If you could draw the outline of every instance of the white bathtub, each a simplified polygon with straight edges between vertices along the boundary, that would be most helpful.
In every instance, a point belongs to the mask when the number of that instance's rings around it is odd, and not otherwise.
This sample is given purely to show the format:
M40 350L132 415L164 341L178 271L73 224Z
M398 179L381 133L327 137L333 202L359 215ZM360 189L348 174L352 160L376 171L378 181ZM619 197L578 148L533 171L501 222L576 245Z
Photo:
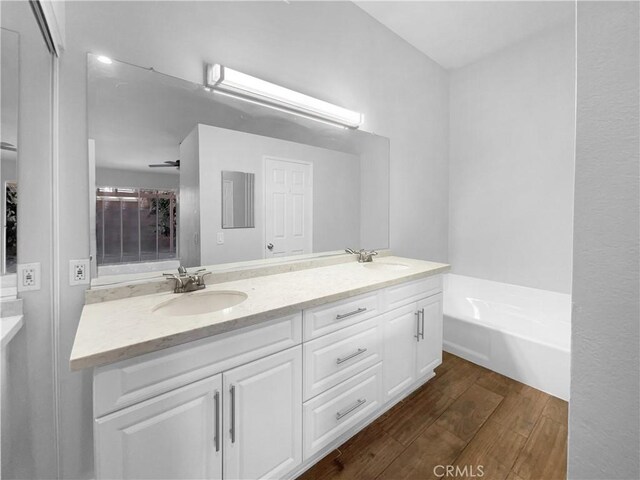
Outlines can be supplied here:
M569 399L570 369L570 334L571 304L570 295L485 280L453 274L447 274L444 283L444 350L565 400Z

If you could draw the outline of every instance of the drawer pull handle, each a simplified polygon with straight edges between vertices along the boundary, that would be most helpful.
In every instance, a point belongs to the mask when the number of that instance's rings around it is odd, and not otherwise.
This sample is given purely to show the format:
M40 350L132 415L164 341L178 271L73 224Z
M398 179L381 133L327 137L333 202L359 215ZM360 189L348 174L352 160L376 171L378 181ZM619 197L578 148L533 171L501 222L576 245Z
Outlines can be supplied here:
M336 359L336 363L339 365L367 351L366 347L363 349L359 349L355 352L345 357Z
M236 414L235 409L235 387L233 384L230 388L231 416L231 424L229 434L230 432L230 438L232 443L235 443L236 437L235 418Z
M351 316L354 315L365 312L367 309L365 306L351 312L343 314L340 314L336 315L336 320L340 320Z
M221 425L220 416L220 395L219 391L216 391L214 396L215 412L214 411L215 418L215 450L217 453L220 449L220 423Z
M340 420L366 403L366 399L358 399L356 403L355 404L344 411L340 412L337 412L336 417L337 420Z
M417 317L417 334L413 336L417 339L418 343L421 339L424 340L424 308L421 309L414 313Z

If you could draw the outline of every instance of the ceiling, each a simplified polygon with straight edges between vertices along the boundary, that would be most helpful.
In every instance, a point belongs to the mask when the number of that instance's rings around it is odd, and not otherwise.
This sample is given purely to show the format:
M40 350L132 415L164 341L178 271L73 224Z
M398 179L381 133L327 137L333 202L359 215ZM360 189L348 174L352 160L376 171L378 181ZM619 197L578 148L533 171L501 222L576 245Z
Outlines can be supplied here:
M573 20L575 6L573 1L382 1L355 1L358 6L382 24L446 69L460 68L542 31Z

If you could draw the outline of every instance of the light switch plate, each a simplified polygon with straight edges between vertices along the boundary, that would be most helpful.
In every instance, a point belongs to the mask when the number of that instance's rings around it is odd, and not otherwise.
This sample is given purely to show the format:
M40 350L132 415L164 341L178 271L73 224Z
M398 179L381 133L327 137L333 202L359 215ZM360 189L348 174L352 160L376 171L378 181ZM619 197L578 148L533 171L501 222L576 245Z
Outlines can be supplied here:
M86 285L90 283L90 259L80 259L76 260L69 260L69 283L71 286L78 285Z
M217 244L219 245L223 245L224 243L224 232L218 232L217 235Z
M27 264L17 264L17 289L19 292L40 290L41 286L41 268L40 263L31 263Z

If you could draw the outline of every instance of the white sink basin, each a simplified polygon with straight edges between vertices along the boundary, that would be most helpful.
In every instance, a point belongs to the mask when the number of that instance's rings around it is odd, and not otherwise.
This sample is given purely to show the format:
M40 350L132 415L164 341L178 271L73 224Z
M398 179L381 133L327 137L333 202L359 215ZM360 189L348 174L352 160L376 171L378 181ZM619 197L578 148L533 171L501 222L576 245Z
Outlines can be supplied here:
M243 302L248 298L245 293L237 291L213 291L209 292L185 294L165 302L152 309L154 313L169 316L178 316L197 315L210 313L230 308Z
M363 263L364 267L370 269L375 270L398 271L405 270L410 268L408 265L396 263L378 262L374 262L368 263Z

